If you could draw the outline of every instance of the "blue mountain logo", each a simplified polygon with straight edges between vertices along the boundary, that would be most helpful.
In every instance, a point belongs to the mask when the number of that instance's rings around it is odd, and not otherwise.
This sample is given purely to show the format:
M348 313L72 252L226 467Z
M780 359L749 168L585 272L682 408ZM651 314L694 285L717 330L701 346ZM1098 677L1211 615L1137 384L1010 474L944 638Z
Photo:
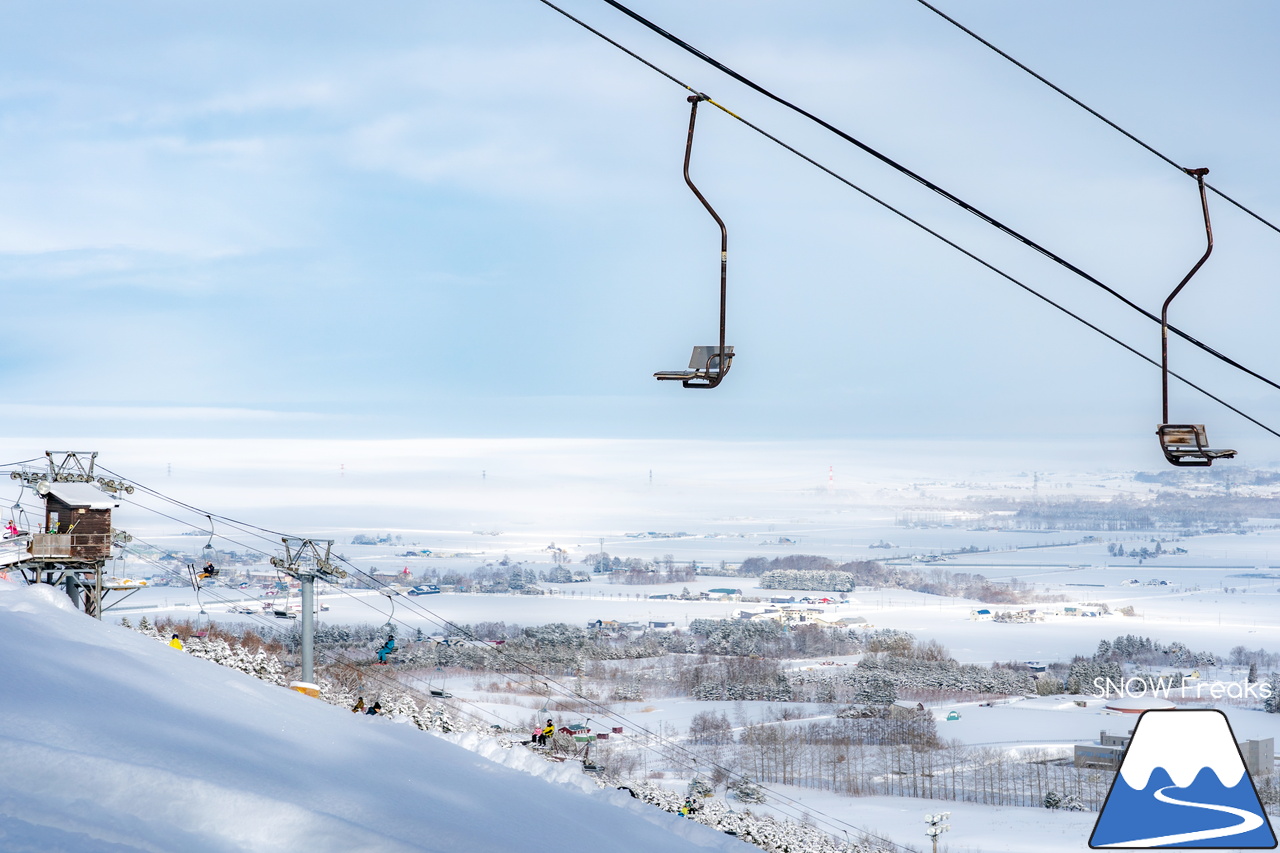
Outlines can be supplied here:
M1143 712L1088 844L1095 849L1221 848L1234 849L1274 849L1278 843L1265 814L1225 715L1215 710L1155 710Z

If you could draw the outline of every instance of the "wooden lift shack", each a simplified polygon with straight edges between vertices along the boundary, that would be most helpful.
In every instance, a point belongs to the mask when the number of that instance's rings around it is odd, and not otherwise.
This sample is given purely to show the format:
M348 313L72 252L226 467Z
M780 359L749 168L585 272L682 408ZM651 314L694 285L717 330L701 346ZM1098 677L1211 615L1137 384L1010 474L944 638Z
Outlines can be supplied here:
M119 506L119 499L105 489L132 491L131 487L93 476L93 460L96 454L46 452L50 462L48 472L21 471L11 474L12 478L24 480L44 503L42 531L26 531L25 555L10 564L29 584L42 583L63 587L70 599L87 614L101 619L109 592L122 592L121 601L137 590L140 585L104 579L104 566L112 557L113 542L128 535L112 529L112 510Z

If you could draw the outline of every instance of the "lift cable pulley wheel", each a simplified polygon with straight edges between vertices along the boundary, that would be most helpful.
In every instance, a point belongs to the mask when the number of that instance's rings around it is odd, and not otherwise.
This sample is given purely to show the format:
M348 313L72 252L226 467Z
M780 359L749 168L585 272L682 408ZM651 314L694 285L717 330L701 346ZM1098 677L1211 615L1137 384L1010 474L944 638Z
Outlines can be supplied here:
M719 226L721 234L720 257L720 304L718 345L704 346L694 346L688 369L684 370L661 371L654 374L656 379L681 381L684 388L714 388L721 382L729 370L733 356L733 347L725 344L727 288L727 230L723 221L691 180L689 174L689 167L696 120L698 102L711 99L704 94L695 94L687 98L691 108L683 171L685 182Z
M1197 179L1204 218L1207 246L1203 255L1166 299L1161 311L1162 385L1162 421L1156 429L1162 452L1172 465L1184 467L1208 467L1215 459L1234 458L1236 450L1209 448L1205 426L1201 424L1169 424L1168 312L1170 304L1206 261L1213 250L1213 238L1208 208L1204 178L1209 170L1205 168L1183 170Z

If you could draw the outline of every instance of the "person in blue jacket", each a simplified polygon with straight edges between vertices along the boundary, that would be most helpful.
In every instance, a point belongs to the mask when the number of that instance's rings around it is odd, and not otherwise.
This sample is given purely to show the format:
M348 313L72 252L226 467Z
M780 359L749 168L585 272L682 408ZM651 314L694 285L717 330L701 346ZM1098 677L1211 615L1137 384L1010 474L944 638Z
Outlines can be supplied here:
M397 647L395 641L394 635L388 635L385 644L377 651L378 661L381 664L386 664L387 655L395 651Z

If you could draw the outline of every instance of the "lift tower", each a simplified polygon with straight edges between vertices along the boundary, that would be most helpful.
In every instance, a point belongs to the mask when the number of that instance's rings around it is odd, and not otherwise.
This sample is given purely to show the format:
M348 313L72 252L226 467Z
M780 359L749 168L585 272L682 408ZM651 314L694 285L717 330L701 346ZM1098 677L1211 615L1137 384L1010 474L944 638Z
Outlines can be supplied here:
M316 578L331 581L346 577L347 573L332 564L330 557L333 540L314 540L297 537L281 537L285 550L285 558L271 557L271 565L299 581L301 585L301 630L302 636L301 653L302 681L314 684L314 632L315 596L314 585Z

